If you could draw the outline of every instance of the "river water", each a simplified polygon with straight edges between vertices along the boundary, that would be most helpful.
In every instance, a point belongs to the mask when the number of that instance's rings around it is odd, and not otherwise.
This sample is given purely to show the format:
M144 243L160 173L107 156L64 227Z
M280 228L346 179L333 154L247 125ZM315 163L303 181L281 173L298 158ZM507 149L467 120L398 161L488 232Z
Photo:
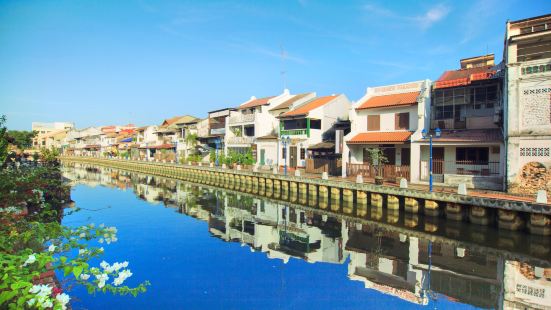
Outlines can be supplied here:
M147 292L137 297L107 295L99 293L92 297L79 287L70 289L73 309L362 309L371 308L404 309L425 307L446 309L531 307L541 309L551 307L551 238L496 230L492 228L445 220L374 211L365 219L353 218L269 199L206 186L103 167L70 163L63 166L64 174L71 182L73 199L82 210L64 217L64 225L76 226L92 223L118 227L118 242L105 246L105 261L110 262L128 260L134 276L127 280L129 285L148 280L152 283Z

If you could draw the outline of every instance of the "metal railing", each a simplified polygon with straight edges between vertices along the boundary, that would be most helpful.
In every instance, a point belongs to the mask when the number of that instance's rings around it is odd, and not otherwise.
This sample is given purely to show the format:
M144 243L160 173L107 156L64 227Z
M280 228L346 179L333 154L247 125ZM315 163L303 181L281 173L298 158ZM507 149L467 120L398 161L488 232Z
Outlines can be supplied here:
M501 176L500 167L500 162L478 161L473 161L463 160L453 161L433 160L433 175L454 174L458 175L479 176ZM421 161L421 180L429 180L429 161Z
M292 136L297 135L306 135L308 134L308 130L306 129L291 129L287 130L281 130L281 136L286 135Z
M231 137L227 138L227 143L230 144L249 144L254 143L254 137L242 136L244 137Z

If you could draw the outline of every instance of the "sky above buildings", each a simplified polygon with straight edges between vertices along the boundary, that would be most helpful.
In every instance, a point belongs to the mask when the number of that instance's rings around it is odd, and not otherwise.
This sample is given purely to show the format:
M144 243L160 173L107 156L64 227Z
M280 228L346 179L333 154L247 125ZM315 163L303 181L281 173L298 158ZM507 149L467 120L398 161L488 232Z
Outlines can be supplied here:
M501 61L506 20L514 20L551 13L551 0L434 1L319 1L309 0L287 1L151 1L147 0L109 1L0 1L0 114L8 115L8 128L30 130L31 121L72 121L80 128L95 125L124 124L131 122L137 125L160 124L163 118L187 114L205 118L209 110L236 106L253 96L260 97L281 94L285 84L293 93L316 91L318 95L345 93L351 101L358 100L368 87L426 79L436 80L444 70L459 68L459 59L495 52L497 62Z

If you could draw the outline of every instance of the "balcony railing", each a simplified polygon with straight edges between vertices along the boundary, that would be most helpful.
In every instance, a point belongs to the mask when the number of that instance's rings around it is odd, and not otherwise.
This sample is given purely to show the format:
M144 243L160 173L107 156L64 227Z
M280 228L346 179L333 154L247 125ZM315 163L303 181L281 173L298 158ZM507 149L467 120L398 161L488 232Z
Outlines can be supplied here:
M489 177L492 176L501 176L500 167L500 162L466 161L468 160L454 161L433 160L433 175L455 174L458 175L483 176ZM429 161L421 161L421 180L429 180Z
M249 144L254 143L254 137L244 136L242 137L231 137L227 139L228 144Z
M281 136L287 135L291 136L300 135L308 135L308 129L291 129L287 130L281 130Z
M255 121L255 114L241 114L239 115L233 116L229 118L229 124L249 123Z

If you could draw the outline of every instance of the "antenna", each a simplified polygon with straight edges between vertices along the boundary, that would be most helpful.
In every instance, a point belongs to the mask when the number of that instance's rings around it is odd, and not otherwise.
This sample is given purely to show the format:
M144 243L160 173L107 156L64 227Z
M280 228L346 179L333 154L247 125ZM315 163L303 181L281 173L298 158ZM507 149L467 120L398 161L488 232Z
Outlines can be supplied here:
M280 45L281 55L281 72L280 72L282 77L283 87L284 90L287 89L286 78L286 73L287 73L285 69L285 59L287 55L285 50L284 49L283 45Z

